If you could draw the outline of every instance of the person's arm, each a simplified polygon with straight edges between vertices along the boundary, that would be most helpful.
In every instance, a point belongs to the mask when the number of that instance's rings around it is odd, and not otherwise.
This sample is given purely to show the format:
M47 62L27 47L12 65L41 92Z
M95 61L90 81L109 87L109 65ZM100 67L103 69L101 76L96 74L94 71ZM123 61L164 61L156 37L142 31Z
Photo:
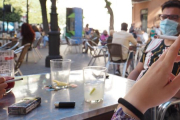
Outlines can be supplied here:
M180 90L172 97L179 98L180 98Z
M8 86L6 82L5 84L5 79L1 77L0 80L0 100L2 98L6 91L5 88Z
M171 46L167 51L163 53L157 61L153 63L146 73L140 80L135 83L129 92L125 95L124 99L137 109L139 111L144 114L148 109L159 105L167 101L171 98L179 91L180 87L180 74L179 74L172 79L171 80L171 75L174 64L174 63L178 58L180 61L178 54L180 47L180 37L178 37L178 38ZM118 108L122 107L124 112L134 118L139 119L135 112L131 112L134 111L131 109L132 107L128 109L125 104L119 104L117 108ZM116 118L111 120L117 120L118 118L122 118L121 114L114 113L113 118Z
M129 74L128 79L136 80L140 73L144 68L143 67L143 63L141 62L139 62L135 69Z
M130 42L134 45L136 46L137 45L137 41L135 39L132 34L129 36L129 38Z

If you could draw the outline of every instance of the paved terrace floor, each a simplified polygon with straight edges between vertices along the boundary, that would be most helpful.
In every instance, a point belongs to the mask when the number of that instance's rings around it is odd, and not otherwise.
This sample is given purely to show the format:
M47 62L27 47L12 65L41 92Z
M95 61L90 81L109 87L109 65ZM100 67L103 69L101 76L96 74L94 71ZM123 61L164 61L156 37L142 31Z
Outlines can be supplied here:
M34 59L32 55L32 51L29 52L29 59L27 63L24 59L23 65L22 63L20 70L22 71L23 75L28 75L44 73L50 73L50 68L45 67L45 61L46 57L48 54L48 48L41 48L39 49L43 57L35 63L34 64ZM82 69L82 68L87 66L91 58L91 57L90 53L86 54L82 54L82 51L77 51L76 53L76 49L73 47L72 46L72 50L68 51L68 49L65 54L64 52L67 46L66 44L65 44L60 46L60 55L65 59L71 59L73 61L71 65L71 70L78 70ZM94 64L94 66L105 66L104 59L102 56L101 58L97 58ZM35 55L36 59L38 58L36 54Z

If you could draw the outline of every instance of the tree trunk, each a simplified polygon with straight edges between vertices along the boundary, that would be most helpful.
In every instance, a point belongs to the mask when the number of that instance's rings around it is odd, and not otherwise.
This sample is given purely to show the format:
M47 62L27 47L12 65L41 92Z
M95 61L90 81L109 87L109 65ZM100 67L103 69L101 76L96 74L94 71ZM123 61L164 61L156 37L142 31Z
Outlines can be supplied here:
M42 17L43 25L43 29L46 34L48 34L49 30L49 28L47 16L46 3L47 0L39 0L41 5Z
M113 11L110 5L112 4L108 1L106 0L105 0L106 4L105 8L106 7L108 11L108 12L110 15L110 25L109 30L114 30L114 16Z
M27 12L26 15L27 13L26 17L26 21L29 25L29 1L27 0L26 6L27 4L26 8L27 6Z

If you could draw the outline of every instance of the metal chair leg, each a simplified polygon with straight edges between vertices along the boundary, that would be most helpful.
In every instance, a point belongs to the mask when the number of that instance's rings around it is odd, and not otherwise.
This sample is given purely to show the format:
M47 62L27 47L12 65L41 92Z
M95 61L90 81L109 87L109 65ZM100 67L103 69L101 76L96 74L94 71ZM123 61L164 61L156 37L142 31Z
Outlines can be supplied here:
M64 52L65 55L67 49L68 49L69 46L67 46Z
M88 67L93 59L93 56L88 64Z
M23 75L20 69L17 70L21 76Z
M38 48L35 48L35 49L39 54L40 58L42 58L43 57L41 53Z
M129 61L125 62L123 68L123 72L122 77L126 77L125 76L126 71L127 63Z
M34 49L32 49L32 53L34 60L35 64L36 62L36 61L34 53Z
M115 64L113 64L113 69L115 75Z
M34 50L39 58L40 60L41 58L41 57L37 51L35 47Z

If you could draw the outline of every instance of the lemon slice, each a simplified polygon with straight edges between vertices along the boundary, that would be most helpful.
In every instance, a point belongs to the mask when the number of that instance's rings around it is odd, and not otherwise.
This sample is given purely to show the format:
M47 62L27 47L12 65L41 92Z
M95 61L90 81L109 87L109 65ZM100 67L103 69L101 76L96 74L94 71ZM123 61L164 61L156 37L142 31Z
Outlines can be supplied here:
M96 89L94 88L93 88L90 93L90 95L92 95Z
M68 83L57 81L59 80L51 80L57 84L57 86L66 86L67 84Z

